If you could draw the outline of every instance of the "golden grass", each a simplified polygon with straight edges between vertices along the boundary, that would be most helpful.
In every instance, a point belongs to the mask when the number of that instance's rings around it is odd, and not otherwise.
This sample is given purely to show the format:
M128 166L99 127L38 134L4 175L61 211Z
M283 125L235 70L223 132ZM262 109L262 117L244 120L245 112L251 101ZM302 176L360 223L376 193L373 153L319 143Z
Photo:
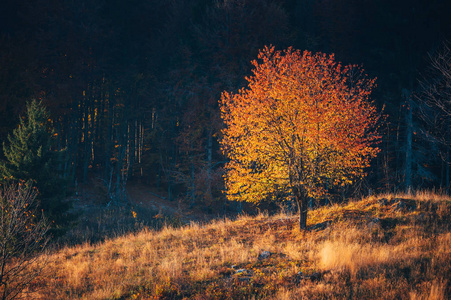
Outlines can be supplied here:
M334 205L309 212L308 221L309 226L328 221L330 225L323 229L299 232L297 218L281 214L271 217L260 215L255 217L243 216L234 221L218 220L204 226L194 223L178 229L166 227L159 231L147 230L108 240L95 245L85 244L62 249L52 254L43 255L41 259L48 259L47 277L32 283L29 290L36 290L35 297L44 299L300 299L445 299L451 296L451 199L446 196L425 192L415 194L379 195L341 205ZM269 251L273 254L267 259L259 260L258 255L263 251ZM246 269L239 274L236 269Z

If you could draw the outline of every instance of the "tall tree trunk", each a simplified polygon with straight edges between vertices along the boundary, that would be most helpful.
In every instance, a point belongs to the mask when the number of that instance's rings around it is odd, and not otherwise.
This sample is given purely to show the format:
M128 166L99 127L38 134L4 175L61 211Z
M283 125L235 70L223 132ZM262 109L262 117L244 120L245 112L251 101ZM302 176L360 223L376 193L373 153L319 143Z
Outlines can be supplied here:
M406 193L410 193L412 186L412 162L413 158L412 149L412 139L413 125L411 95L410 91L406 89L403 89L403 96L405 97L407 105L406 120L406 153L405 176L405 183Z
M446 168L446 191L448 195L450 191L450 148L451 147L447 146L447 158L445 166Z
M84 146L83 149L83 175L82 179L83 183L87 182L89 162L90 160L90 147L89 120L90 116L89 111L90 99L88 95L89 91L89 85L88 88L84 91L83 98L83 142Z
M194 207L196 202L196 190L195 175L194 158L192 153L191 155L191 195L190 200L191 198L190 204L190 208Z
M111 158L112 154L111 154L113 146L113 137L112 139L114 122L113 109L114 106L113 101L113 91L111 90L107 99L108 103L108 110L105 123L106 129L106 136L104 140L104 149L105 154L104 161L104 179L106 183L111 176L111 173L113 169Z
M387 125L386 144L383 151L383 167L385 186L385 191L388 192L390 191L390 179L389 160L390 162L389 156L390 154L388 150L389 149L390 135L390 130L389 125Z
M212 128L209 129L207 140L207 186L206 197L208 202L212 202L212 187L211 189L212 183L212 164L213 144L213 135Z

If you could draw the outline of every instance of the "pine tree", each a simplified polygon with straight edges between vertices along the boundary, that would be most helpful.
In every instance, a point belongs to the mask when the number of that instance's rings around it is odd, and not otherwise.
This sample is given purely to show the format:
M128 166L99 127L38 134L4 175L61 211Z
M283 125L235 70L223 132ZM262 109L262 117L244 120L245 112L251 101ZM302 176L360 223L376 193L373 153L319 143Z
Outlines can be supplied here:
M70 218L67 212L71 206L69 202L65 201L66 191L66 181L59 173L59 160L62 156L62 151L56 151L52 149L55 134L50 125L49 118L49 113L41 101L33 100L27 104L25 117L21 118L18 128L14 129L12 135L8 135L8 142L3 144L3 149L6 161L0 162L0 177L2 181L15 180L23 180L35 186L38 190L38 197L41 208L48 219L54 224L54 228L60 228L66 225Z

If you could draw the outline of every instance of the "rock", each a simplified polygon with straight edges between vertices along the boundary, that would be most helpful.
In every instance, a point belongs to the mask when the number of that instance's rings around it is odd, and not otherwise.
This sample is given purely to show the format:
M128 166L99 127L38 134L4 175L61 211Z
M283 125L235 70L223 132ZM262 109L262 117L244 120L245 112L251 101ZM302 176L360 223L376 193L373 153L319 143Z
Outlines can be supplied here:
M267 251L263 251L258 257L258 260L261 260L269 258L271 256L271 252Z
M381 227L380 220L379 218L375 218L369 222L367 226L368 228L368 229L372 230L373 229L377 229Z

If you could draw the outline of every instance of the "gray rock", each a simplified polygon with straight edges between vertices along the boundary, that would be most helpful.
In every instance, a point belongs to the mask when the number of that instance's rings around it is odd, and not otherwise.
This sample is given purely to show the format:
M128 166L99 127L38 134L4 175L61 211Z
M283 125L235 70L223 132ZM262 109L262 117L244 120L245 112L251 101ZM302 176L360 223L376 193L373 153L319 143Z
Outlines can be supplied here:
M271 256L271 252L267 251L263 251L258 257L259 260L261 260L269 258Z
M379 218L374 218L373 220L369 222L367 226L368 228L368 229L372 230L373 229L377 229L381 227L381 226L380 222L381 223Z

